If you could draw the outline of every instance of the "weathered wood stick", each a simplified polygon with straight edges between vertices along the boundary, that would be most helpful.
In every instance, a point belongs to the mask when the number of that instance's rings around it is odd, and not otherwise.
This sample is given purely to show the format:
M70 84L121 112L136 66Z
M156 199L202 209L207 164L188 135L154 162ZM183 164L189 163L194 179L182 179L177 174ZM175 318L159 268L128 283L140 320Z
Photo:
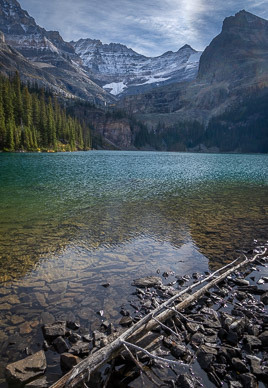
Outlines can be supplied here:
M127 340L134 342L144 333L154 328L159 324L151 317L154 316L185 293L197 287L212 278L214 279L193 294L188 297L182 302L176 305L176 310L183 310L208 291L210 288L224 280L228 275L246 265L255 261L260 256L262 256L266 253L267 249L266 247L263 252L257 254L251 259L246 259L239 264L231 268L215 278L215 275L236 263L240 259L237 259L218 270L202 280L188 287L163 303L126 331L110 344L84 359L75 367L49 388L74 388L88 376L93 372L112 359L119 355L123 347L123 341ZM158 315L157 319L161 322L165 322L167 319L172 317L176 312L169 309L164 311Z

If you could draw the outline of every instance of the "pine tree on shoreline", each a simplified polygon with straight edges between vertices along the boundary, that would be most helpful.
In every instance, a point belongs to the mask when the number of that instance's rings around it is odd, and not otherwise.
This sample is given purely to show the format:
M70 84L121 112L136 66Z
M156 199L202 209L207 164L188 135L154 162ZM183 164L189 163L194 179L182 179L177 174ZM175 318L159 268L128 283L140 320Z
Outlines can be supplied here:
M90 129L77 119L67 114L65 108L62 108L56 97L48 96L43 89L34 88L33 92L29 86L23 84L20 79L18 72L10 80L0 75L0 150L9 151L64 151L87 150L91 149L91 138Z

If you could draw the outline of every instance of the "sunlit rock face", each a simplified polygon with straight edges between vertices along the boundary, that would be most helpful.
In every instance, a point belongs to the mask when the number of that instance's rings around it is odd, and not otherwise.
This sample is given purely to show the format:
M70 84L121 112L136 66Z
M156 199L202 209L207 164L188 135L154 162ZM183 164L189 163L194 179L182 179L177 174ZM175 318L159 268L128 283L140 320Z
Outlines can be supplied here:
M99 40L85 39L81 39L76 42L70 42L74 48L76 53L81 59L83 64L92 77L102 84L103 88L107 90L114 95L120 96L130 94L137 94L156 87L176 82L189 81L194 79L197 75L201 52L198 52L188 45L185 45L176 52L169 51L158 57L146 57L123 45L114 43L104 44Z

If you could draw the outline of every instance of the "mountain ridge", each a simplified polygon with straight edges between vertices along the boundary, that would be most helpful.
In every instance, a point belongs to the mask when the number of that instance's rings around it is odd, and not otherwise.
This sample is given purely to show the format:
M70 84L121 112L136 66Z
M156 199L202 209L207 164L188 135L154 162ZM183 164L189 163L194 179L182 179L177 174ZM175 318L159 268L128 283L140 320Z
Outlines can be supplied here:
M118 43L104 44L99 40L88 39L80 39L76 42L72 41L70 43L73 47L76 53L81 59L83 65L89 73L91 77L105 89L109 90L111 93L120 97L130 94L138 94L149 89L163 85L176 82L189 81L195 78L197 74L201 52L196 51L190 46L186 44L177 51L168 51L157 57L147 57L122 44Z

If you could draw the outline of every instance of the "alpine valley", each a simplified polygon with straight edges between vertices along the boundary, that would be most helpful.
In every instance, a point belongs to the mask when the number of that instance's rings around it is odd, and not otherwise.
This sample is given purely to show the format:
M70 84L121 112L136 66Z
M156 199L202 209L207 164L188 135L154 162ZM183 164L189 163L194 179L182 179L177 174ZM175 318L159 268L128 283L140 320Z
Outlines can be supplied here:
M63 101L69 112L85 122L92 130L94 148L128 149L150 149L179 151L234 152L268 152L268 21L243 10L224 20L221 32L202 53L186 44L175 52L169 51L157 57L146 57L119 43L103 44L100 40L82 39L77 41L65 42L57 31L48 31L37 25L35 21L20 5L16 0L0 0L0 70L3 75L10 76L17 71L22 81L42 87L57 95Z

